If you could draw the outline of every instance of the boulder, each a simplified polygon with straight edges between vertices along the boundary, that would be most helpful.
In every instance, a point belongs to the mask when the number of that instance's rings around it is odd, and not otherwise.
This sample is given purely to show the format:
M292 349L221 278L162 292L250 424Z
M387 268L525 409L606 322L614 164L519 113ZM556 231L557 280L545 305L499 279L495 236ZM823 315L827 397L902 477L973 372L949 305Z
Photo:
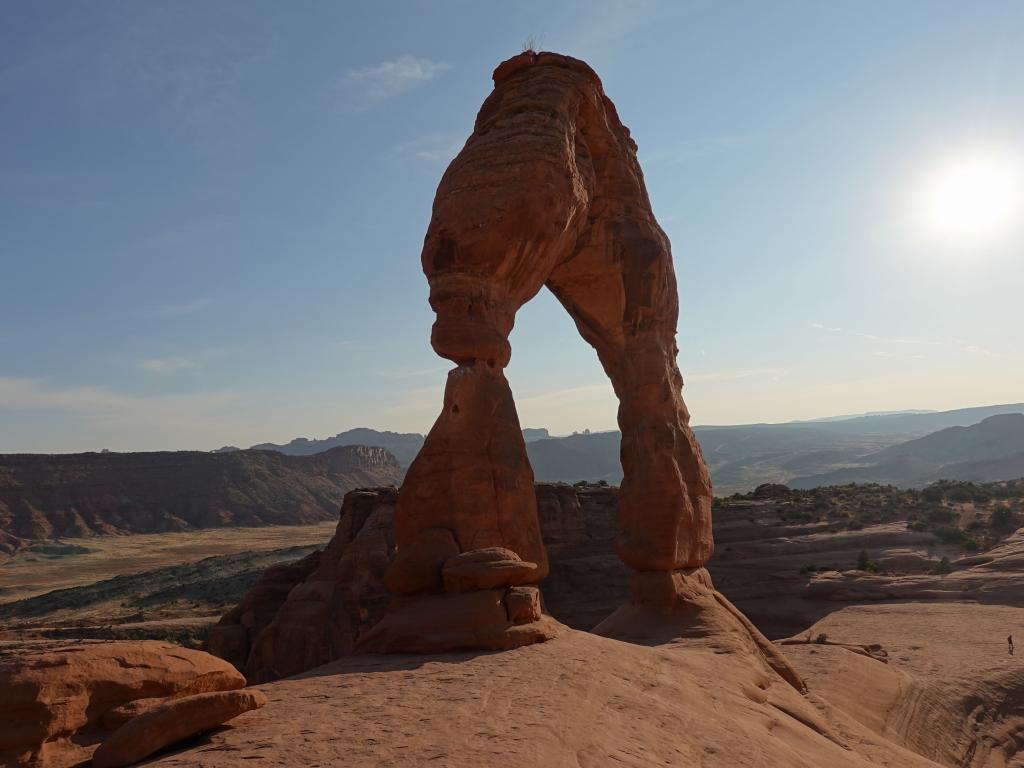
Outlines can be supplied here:
M199 694L168 700L131 719L103 741L93 755L92 764L94 768L121 768L132 765L163 748L216 727L244 713L264 706L267 702L265 695L259 690L235 690Z
M0 661L0 765L63 768L87 759L96 743L123 717L119 714L105 715L136 700L235 690L244 687L246 680L231 664L210 654L156 641L85 644L47 653L20 656Z

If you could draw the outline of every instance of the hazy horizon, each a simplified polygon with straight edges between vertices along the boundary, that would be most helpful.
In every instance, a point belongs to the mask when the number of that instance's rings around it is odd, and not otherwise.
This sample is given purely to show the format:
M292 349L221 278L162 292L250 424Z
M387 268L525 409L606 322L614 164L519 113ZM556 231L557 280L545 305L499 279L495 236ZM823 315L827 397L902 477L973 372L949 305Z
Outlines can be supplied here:
M1024 91L1024 3L780 4L531 2L488 8L462 1L437 5L426 15L415 2L356 7L312 2L298 10L277 4L233 1L198 5L115 2L94 5L9 2L0 13L0 306L0 452L202 449L332 435L353 427L425 433L438 413L448 364L428 345L432 316L418 259L437 181L467 136L496 65L528 41L589 61L636 140L654 210L672 243L680 290L679 359L694 425L775 423L878 411L950 409L1024 401L1024 300ZM508 374L523 425L562 433L615 429L616 400L594 354L552 296L544 290L519 313Z

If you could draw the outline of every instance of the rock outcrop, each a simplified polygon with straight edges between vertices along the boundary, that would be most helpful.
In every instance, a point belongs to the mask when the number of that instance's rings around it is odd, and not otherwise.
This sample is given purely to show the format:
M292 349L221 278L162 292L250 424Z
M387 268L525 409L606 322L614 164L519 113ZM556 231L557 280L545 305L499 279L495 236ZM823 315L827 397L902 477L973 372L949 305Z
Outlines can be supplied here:
M633 142L596 74L584 62L561 55L528 51L501 64L494 72L495 87L478 114L473 133L441 179L421 257L436 318L430 338L435 351L458 366L449 373L442 411L405 479L397 505L395 531L398 554L386 584L402 597L362 645L367 650L390 648L389 628L393 623L406 633L422 613L417 598L430 599L435 631L448 604L457 615L466 609L465 581L454 594L443 573L494 548L512 552L523 565L490 569L487 584L497 589L540 583L549 571L533 491L533 477L510 387L503 373L512 353L508 339L518 309L547 285L571 315L584 339L594 347L618 397L623 472L616 551L629 567L639 572L700 568L712 556L711 483L681 395L682 379L676 364L677 290L669 242L653 216ZM543 639L543 633L515 631L526 640ZM514 625L506 622L493 630L512 632ZM425 633L424 646L437 647Z
M208 642L209 651L228 660L244 671L250 681L261 682L295 674L353 653L357 642L380 620L393 598L383 580L395 553L393 524L398 490L388 487L353 491L345 497L335 535L324 551L315 553L292 565L268 569L236 608L226 614L212 630Z
M233 663L250 681L263 682L293 675L355 652L394 601L409 600L392 592L386 583L397 562L393 528L397 491L391 487L353 491L345 497L336 534L326 548L292 564L268 569L239 605L226 614L209 634L207 650ZM629 595L628 571L610 551L615 529L617 488L604 486L575 487L557 484L539 484L534 488L545 544L554 559L549 607L558 619L587 630L608 614L608 595L617 602ZM528 583L534 568L509 550L485 550L459 556L449 536L425 545L447 553L449 593L426 601L426 613L408 612L416 619L410 627L398 626L386 641L391 650L424 643L417 622L435 622L435 629L452 643L472 645L480 632L487 631L488 616L501 626L488 640L496 649L522 639L517 633L539 630L547 634L555 632L550 622L540 620L540 591ZM564 566L566 560L595 555L604 561L594 565ZM524 575L528 582L503 589L496 584L506 581L523 581ZM592 589L594 579L607 583L603 592ZM434 613L440 602L453 607L447 612ZM519 575L500 574L507 567ZM599 601L596 612L589 601L595 598Z
M849 529L850 519L841 514L820 519L810 513L815 503L781 486L745 498L720 500L716 506L718 550L708 567L716 585L768 638L787 638L847 602L895 599L984 602L1024 606L1024 532L1009 535L987 552L964 555L962 547L942 544L933 533L909 529L906 519ZM352 653L394 599L385 582L395 553L392 527L396 497L395 488L353 491L345 500L337 535L326 550L293 564L268 569L239 606L224 616L210 635L209 650L231 661L253 681L273 680ZM536 483L535 490L541 532L549 560L549 575L542 584L544 612L574 629L592 630L625 604L634 612L635 590L644 588L611 549L617 532L618 489L613 486ZM710 626L729 624L726 634L703 633L699 625L682 626L678 617L687 615L686 600L646 622L656 630L651 637L664 639L666 626L696 644L721 645L729 637L763 648L763 639L747 630L745 636L727 615L706 617ZM843 489L845 508L858 503L873 509L893 507L897 498L878 499L877 488ZM679 583L679 591L696 597L712 608L703 574L691 573L697 584ZM880 573L854 570L862 551L868 551ZM666 579L655 572L636 578L641 583ZM318 572L321 583L292 590ZM943 556L950 561L950 573L938 568ZM334 604L343 606L344 619L336 617Z
M221 725L247 712L260 708L267 703L266 695L257 690L234 690L198 694L164 701L128 721L100 744L93 756L92 768L127 768L163 748Z
M108 643L68 648L58 652L22 656L0 662L0 765L39 768L63 768L87 760L96 745L118 726L127 727L139 712L125 706L137 700L164 700L203 694L235 691L245 686L245 679L228 663L211 655L160 642Z

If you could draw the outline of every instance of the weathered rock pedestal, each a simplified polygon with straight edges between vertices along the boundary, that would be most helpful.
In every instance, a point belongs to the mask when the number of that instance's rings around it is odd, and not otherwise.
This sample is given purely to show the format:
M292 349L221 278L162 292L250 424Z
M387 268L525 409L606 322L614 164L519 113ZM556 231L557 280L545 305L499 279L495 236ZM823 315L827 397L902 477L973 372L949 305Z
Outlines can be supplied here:
M396 557L385 575L385 584L396 596L383 619L359 643L360 650L386 652L437 652L472 649L503 650L552 638L558 623L542 615L539 589L535 585L547 575L548 565L537 516L533 477L509 385L498 366L477 360L449 372L443 410L408 473L400 493L395 518Z

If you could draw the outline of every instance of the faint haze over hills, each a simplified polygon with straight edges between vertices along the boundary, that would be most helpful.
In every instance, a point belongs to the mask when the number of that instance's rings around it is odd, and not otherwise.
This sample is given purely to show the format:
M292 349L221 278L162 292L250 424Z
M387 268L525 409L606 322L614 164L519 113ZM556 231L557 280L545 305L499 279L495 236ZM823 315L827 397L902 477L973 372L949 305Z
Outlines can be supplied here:
M805 422L696 427L697 434L719 495L747 491L765 482L790 483L800 487L858 482L877 482L916 487L939 479L1006 480L1024 476L1024 402L938 412L910 411L819 419ZM620 436L617 430L581 432L565 436L550 436L542 429L523 430L531 465L537 481L605 481L616 485L623 478L619 458ZM258 443L251 448L304 456L344 445L361 444L383 447L396 456L403 468L408 467L425 440L422 434L386 432L361 427L323 439L296 438L285 444ZM238 450L230 446L219 450Z
M910 441L894 445L859 458L850 466L823 473L795 478L789 482L795 487L801 488L852 483L871 483L892 484L904 487L919 487L941 479L949 479L986 482L1024 477L1024 413L1018 412L989 416L979 423L968 426L952 426Z
M978 3L681 3L674 0L460 3L322 3L293 7L261 0L208 3L41 3L5 2L0 30L0 307L0 451L160 450L277 442L360 424L397 432L426 432L440 409L446 363L428 346L432 317L418 260L437 182L469 132L495 66L529 39L592 63L636 141L653 207L672 242L680 288L680 359L689 407L697 424L745 424L907 408L939 410L1021 399L1024 260L1022 226L966 244L921 228L917 204L937 168L978 148L1012 159L1024 152L1024 47L1019 44L1024 4L1007 0ZM517 317L509 375L523 424L543 425L556 434L614 429L617 402L596 357L546 289Z

